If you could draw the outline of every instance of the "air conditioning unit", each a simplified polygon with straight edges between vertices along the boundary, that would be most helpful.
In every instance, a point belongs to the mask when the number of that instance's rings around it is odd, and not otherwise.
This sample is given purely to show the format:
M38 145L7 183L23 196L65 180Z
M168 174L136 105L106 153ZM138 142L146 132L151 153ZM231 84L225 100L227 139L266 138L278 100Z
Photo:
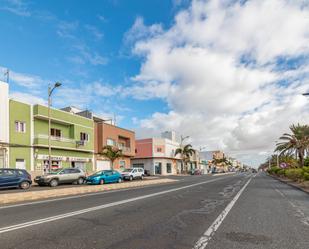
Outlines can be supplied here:
M85 141L83 140L78 140L80 141L76 141L76 145L79 146L84 146L85 145Z

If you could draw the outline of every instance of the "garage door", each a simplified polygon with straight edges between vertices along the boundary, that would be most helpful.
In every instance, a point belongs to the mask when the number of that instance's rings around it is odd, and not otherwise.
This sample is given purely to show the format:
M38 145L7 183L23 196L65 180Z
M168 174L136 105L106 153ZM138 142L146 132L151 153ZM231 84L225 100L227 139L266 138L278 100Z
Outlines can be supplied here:
M107 160L97 160L96 165L97 171L102 170L110 170L111 168L111 162Z

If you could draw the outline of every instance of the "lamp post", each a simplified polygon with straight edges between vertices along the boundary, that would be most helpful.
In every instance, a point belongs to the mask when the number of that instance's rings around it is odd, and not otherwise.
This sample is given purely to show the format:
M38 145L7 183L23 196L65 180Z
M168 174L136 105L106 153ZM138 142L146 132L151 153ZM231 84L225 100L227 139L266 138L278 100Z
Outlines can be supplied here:
M50 173L51 169L51 116L50 118L51 110L51 96L53 92L55 89L56 88L61 86L61 83L57 82L56 82L52 88L49 84L48 89L48 146L49 154L48 161L49 161L48 166L48 170Z

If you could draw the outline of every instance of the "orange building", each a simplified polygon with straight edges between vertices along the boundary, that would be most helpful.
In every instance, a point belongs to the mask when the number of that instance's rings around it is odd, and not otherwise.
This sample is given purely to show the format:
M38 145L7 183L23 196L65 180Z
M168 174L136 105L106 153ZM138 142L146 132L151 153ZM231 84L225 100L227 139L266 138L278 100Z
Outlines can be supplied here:
M94 158L95 164L95 168L97 171L100 170L111 169L111 163L108 159L99 154L102 152L104 146L109 145L121 149L124 157L119 159L114 162L114 169L120 169L129 168L131 164L131 158L135 156L135 132L130 130L124 129L116 126L112 124L107 123L103 120L97 117L93 117L95 124L94 130L95 138L95 143L94 150L95 154Z

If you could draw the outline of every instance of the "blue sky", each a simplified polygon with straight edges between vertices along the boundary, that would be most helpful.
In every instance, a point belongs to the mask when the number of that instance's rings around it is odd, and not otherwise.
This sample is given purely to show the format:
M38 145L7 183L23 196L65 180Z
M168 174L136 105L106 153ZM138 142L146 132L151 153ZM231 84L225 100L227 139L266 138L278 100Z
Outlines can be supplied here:
M131 54L132 43L125 38L126 32L128 32L137 18L142 17L145 23L161 23L167 27L173 22L173 16L183 5L177 4L177 1L145 1L141 0L123 1L114 0L96 1L67 1L38 1L0 0L0 29L2 34L0 50L0 66L22 74L41 77L40 83L41 87L37 87L38 97L46 98L44 90L47 84L54 81L61 81L64 88L78 88L96 82L107 84L111 87L128 86L134 84L130 78L138 74L142 59ZM156 111L167 111L167 106L161 99L141 100L130 97L104 96L97 96L91 101L80 101L80 96L72 96L71 100L77 99L73 104L66 101L58 101L56 92L54 106L61 107L65 104L70 104L88 108L97 112L110 114L115 113L119 117L120 124L130 128L135 127L130 117L144 118ZM25 87L13 81L11 83L11 91L33 93L34 89L30 87Z
M0 69L9 68L11 72L11 97L25 101L45 103L47 84L56 81L61 81L64 85L54 93L54 106L59 107L73 105L89 109L106 117L117 116L118 125L135 130L138 137L158 136L162 131L173 130L185 136L189 135L192 145L205 147L209 150L220 150L249 164L257 166L273 152L275 141L284 133L289 131L289 125L297 123L309 123L309 110L308 99L300 94L309 91L309 2L301 0L165 0L119 0L91 1L55 0L51 1L19 0L0 0Z

